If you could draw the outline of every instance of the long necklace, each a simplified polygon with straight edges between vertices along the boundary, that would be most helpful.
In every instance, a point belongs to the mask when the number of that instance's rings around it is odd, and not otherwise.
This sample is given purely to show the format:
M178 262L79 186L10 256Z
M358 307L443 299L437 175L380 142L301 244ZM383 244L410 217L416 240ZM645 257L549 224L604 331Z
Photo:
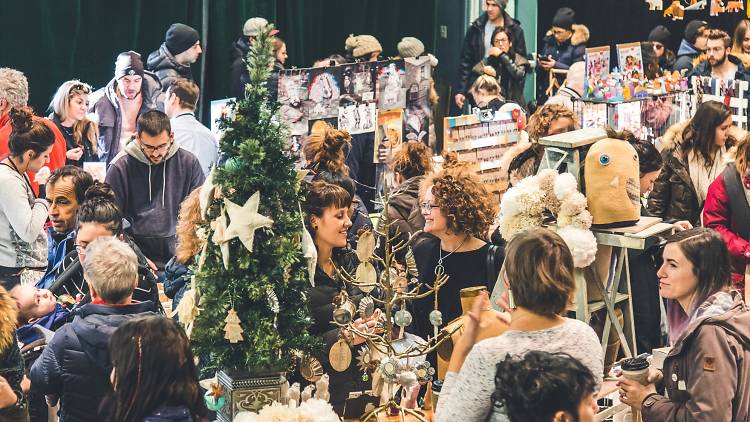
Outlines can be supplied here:
M457 251L466 241L470 237L468 234L455 249L446 255L442 257L442 247L439 248L439 257L437 265L435 268L434 272L436 276L440 276L440 275L444 274L444 270L443 261Z

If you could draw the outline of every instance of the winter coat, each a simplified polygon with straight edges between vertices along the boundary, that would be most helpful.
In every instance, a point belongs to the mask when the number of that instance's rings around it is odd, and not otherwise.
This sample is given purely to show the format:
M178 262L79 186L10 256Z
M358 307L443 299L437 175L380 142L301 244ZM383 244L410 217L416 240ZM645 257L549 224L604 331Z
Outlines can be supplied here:
M161 84L163 91L167 89L176 78L185 78L192 81L193 79L190 65L185 65L177 62L174 55L170 52L165 43L162 43L159 49L151 53L148 57L145 68L149 71L154 73L158 78Z
M750 416L750 311L736 291L728 301L728 308L692 321L666 357L663 367L664 381L668 398L658 394L647 398L642 409L643 422L710 421L749 421ZM700 307L708 311L707 305L717 306L716 296L724 293L717 293Z
M143 419L143 422L193 422L193 419L190 410L187 406L182 405L178 406L162 406Z
M73 160L66 158L66 165L73 165L78 167L82 167L84 162L99 161L98 156L93 151L91 143L88 137L88 130L82 134L83 150L83 154L79 160ZM48 117L57 127L65 140L67 150L75 149L79 147L74 138L72 132L73 128L65 128L59 118L56 114L52 113Z
M551 56L556 62L553 68L558 69L567 70L572 64L584 60L585 56L586 43L589 39L590 34L588 28L584 25L573 25L573 35L567 40L562 43L558 43L553 34L549 31L542 41L542 48L537 57L544 57ZM537 82L537 98L545 98L544 94L549 86L549 72L537 65L538 77ZM564 82L565 75L558 75L557 78L560 85Z
M75 249L75 243L76 233L72 229L69 233L59 234L55 233L52 227L47 227L47 242L48 246L47 263L47 269L44 276L35 284L39 288L49 289L59 271L59 268L62 264L66 255Z
M107 172L106 180L112 187L123 215L131 224L129 234L147 257L153 261L160 270L175 253L175 232L180 204L196 188L202 185L205 177L199 161L192 153L179 147L176 142L172 144L165 158L158 164L153 165L135 142L130 142L113 160Z
M72 321L58 330L30 370L30 377L35 389L45 394L60 397L60 407L59 416L61 422L88 421L95 422L100 420L97 416L99 404L105 395L111 390L110 375L112 367L108 348L110 337L118 327L137 314L154 311L153 303L142 303L141 304L119 305L87 304L80 308Z
M21 388L21 381L24 375L24 364L18 344L15 331L17 321L18 309L15 301L5 289L0 286L0 376L4 377L17 397L25 398ZM21 408L15 406L11 406L0 410L0 422L19 422L28 421L28 411L25 406Z
M523 92L524 90L526 75L530 66L529 61L523 56L519 54L508 55L504 53L498 56L490 56L484 59L474 67L474 71L478 76L484 73L483 66L491 66L495 71L501 88L500 93L507 102L513 102L520 105L525 109L526 104Z
M121 147L120 142L122 123L122 116L116 90L116 81L114 77L105 87L101 88L90 95L90 104L89 112L94 113L99 129L99 136L97 144L97 152L99 160L109 164L120 151ZM144 73L141 92L142 104L138 115L153 110L163 110L162 86L157 76L149 71Z
M731 63L737 66L737 70L734 77L735 80L750 81L750 71L746 68L741 60L733 55L729 55L727 58ZM712 72L712 67L708 61L704 61L694 67L688 74L689 79L693 76L711 76Z
M723 238L731 256L732 262L732 278L734 286L744 292L744 282L746 267L750 262L750 210L741 178L733 163L728 163L723 173L709 187L703 211L703 220L705 227L716 230Z
M488 21L488 14L485 12L474 21L466 32L459 62L459 84L456 91L465 95L478 76L471 69L485 57L485 44L484 40L485 32L485 26ZM510 17L505 11L502 11L505 27L509 29L511 33L511 40L513 48L517 54L523 57L527 56L527 49L523 29L519 21Z
M675 53L671 50L665 48L664 53L659 59L659 68L665 72L672 72L676 61L676 57Z
M238 100L244 98L245 94L245 85L250 82L249 72L247 68L247 56L250 50L250 45L247 37L244 36L237 39L232 45L231 83L231 88L230 95Z
M679 47L677 54L677 58L673 65L672 69L676 71L680 71L684 70L689 71L693 69L693 63L694 59L700 55L700 51L686 39L683 39Z
M682 132L689 122L688 121L670 127L663 138L664 146L661 152L664 163L651 191L648 198L648 210L654 216L659 217L669 222L687 220L694 226L700 226L701 205L689 174L688 163L683 159L680 145L682 141Z
M173 299L172 304L172 311L176 310L182 298L190 285L190 279L193 274L190 270L189 267L179 262L176 257L172 257L166 265L163 284L164 286L164 292L167 297Z
M332 322L335 308L333 304L334 297L345 288L356 309L363 294L359 289L348 284L346 286L326 274L320 267L316 267L315 280L315 286L308 289L307 296L313 322L310 328L310 334L322 338L324 347L316 356L323 366L323 371L330 375L331 394L330 403L340 412L349 392L365 390L361 374L357 367L356 359L353 359L348 369L343 372L335 371L331 366L328 358L330 349L339 338L340 328ZM350 250L334 251L334 262L353 275L359 262L354 252ZM353 351L353 356L357 356L357 352L361 346L354 346Z

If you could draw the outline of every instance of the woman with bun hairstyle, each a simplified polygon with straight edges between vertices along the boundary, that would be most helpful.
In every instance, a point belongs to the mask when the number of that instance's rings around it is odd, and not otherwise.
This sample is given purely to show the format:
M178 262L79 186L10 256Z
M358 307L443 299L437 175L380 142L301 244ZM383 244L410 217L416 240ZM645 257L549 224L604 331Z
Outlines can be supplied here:
M731 275L730 256L724 241L716 231L702 226L677 233L667 238L663 253L663 263L658 272L660 293L665 303L671 349L663 362L663 370L649 370L647 386L621 376L618 383L621 401L640 411L644 422L711 421L750 421L750 310L738 292L731 289Z
M335 129L328 123L323 122L314 124L310 135L305 140L303 147L303 154L306 161L306 168L316 173L324 171L334 172L338 172L349 175L349 168L346 163L346 154L351 146L351 136L348 132Z
M93 90L90 86L77 80L71 80L63 83L56 92L49 106L50 114L49 119L53 121L65 138L67 148L66 157L66 164L82 167L84 162L90 162L99 161L96 151L98 135L98 125L86 117L89 105L88 97Z
M85 193L85 198L78 209L75 249L66 256L50 289L57 296L68 295L75 300L76 305L83 305L91 300L88 285L83 277L82 264L85 260L86 254L86 247L99 236L115 236L128 243L135 252L138 259L138 284L133 293L133 302L140 302L151 301L157 309L161 307L158 295L157 280L148 263L147 259L133 242L123 233L123 217L115 198L114 190L106 183L95 182Z
M104 400L102 420L125 422L196 422L203 421L207 414L202 391L198 382L198 375L189 341L184 331L176 322L162 316L146 314L132 318L117 328L109 341L109 349L113 367L111 374L112 390Z
M37 198L26 172L36 173L48 163L55 139L52 130L39 118L33 117L31 108L11 108L10 115L12 130L9 140L10 155L0 162L0 184L3 188L3 197L0 201L0 279L5 280L7 290L21 282L21 272L31 269L45 271L47 259L47 241L44 227L48 213L48 202L43 198Z
M503 106L504 102L501 96L501 88L497 78L496 70L489 66L482 67L482 74L475 81L470 89L471 94L477 107L483 110L488 110L497 111Z
M494 407L504 409L510 422L525 422L529 421L552 422L574 421L579 422L593 422L599 410L595 397L596 381L591 371L578 360L565 353L550 353L542 351L530 351L521 358L508 356L496 365L496 389L492 396Z

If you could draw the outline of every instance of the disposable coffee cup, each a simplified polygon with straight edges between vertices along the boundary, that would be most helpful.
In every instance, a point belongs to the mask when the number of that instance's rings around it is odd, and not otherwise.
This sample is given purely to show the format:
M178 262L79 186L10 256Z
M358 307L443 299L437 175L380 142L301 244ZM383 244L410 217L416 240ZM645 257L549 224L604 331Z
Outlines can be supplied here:
M647 385L648 383L649 363L645 357L637 357L633 358L629 358L622 361L621 366L623 376L628 379L633 380L643 385Z

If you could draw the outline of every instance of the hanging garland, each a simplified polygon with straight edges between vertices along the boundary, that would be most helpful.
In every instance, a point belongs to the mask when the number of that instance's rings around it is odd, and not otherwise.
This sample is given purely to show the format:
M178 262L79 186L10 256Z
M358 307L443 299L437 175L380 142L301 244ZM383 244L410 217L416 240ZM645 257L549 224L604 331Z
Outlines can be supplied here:
M668 0L670 5L664 9L664 0L645 0L649 7L649 11L663 11L663 17L670 17L675 21L684 19L685 12L691 12L705 9L710 2L709 12L710 16L717 16L721 13L736 13L745 10L745 0L727 0L726 4L721 0ZM750 0L748 0L747 15L750 19Z

